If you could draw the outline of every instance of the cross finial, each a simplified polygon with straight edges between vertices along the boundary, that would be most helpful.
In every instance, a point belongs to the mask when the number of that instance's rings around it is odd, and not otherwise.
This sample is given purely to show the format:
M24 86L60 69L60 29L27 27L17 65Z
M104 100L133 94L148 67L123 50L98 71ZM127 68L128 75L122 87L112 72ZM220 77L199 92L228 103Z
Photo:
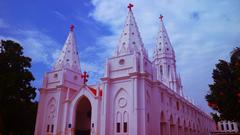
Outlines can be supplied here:
M83 82L85 85L88 80L87 78L89 77L89 76L85 70L82 76L81 74L81 77L83 78Z
M128 6L130 12L131 11L133 6L135 5L132 4L130 2Z
M70 25L70 31L73 31L74 29L74 25L72 25L74 24Z
M162 22L163 20L163 16L161 14L159 18Z

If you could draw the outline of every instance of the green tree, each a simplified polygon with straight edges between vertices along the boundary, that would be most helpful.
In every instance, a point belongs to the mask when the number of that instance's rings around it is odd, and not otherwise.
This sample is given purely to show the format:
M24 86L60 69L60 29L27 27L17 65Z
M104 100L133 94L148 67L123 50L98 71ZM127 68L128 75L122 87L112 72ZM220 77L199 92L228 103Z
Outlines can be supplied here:
M208 101L208 105L214 110L219 113L214 113L214 119L219 120L228 120L233 121L240 122L240 48L238 47L231 52L230 62L225 61L220 59L218 64L216 64L216 68L213 71L212 76L214 83L209 85L210 90L208 94L206 96L206 100Z
M0 43L0 127L0 132L4 135L10 135L8 134L17 135L32 135L34 130L35 120L36 117L37 103L34 103L33 101L36 95L35 88L31 86L31 82L35 79L29 69L31 66L31 58L23 56L23 49L18 43L9 40L3 41L3 39Z

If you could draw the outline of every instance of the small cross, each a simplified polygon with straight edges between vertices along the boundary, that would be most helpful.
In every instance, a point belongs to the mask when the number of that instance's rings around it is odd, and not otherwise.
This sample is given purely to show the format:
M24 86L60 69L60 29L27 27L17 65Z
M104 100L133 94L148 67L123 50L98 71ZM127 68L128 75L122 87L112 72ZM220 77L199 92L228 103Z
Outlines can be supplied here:
M81 74L81 76L83 79L85 85L88 80L87 78L89 77L89 76L85 70L82 76Z
M130 2L128 6L130 12L131 11L133 6L135 5L132 4Z
M74 29L74 25L72 25L74 24L70 25L70 31L73 31Z
M159 18L162 22L163 20L163 16L161 14Z

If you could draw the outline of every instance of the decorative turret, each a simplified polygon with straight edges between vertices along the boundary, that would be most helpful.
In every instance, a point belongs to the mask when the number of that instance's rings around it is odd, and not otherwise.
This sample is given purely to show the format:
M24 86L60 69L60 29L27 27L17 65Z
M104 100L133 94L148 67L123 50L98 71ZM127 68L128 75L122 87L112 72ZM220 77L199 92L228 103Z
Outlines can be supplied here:
M144 47L137 24L136 23L132 10L133 6L134 5L130 4L128 6L129 9L128 14L124 27L124 29L122 33L116 50L115 55L116 56L118 56L133 53L139 53L144 55L147 57L146 49Z
M63 69L63 68L67 68L74 71L79 72L81 72L80 66L80 62L77 49L77 44L75 39L74 30L74 25L71 25L70 27L70 31L66 41L62 50L59 57L58 58L54 66L54 70Z
M158 33L156 46L155 47L153 57L153 62L157 68L157 79L162 82L176 92L180 94L181 94L181 88L182 90L180 75L178 78L176 71L176 66L175 53L170 41L165 27L163 21L163 17L162 15L158 18L160 18L160 29Z

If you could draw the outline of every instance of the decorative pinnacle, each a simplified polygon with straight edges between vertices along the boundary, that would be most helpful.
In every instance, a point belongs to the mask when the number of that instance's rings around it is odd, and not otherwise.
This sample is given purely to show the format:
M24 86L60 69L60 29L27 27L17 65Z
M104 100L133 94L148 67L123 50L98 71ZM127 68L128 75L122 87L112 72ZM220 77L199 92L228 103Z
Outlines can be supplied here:
M73 31L74 29L74 25L72 25L74 24L70 25L70 31Z
M163 16L161 14L159 18L162 22L163 20Z
M133 4L129 3L128 7L129 11L132 11L132 7L135 6Z

